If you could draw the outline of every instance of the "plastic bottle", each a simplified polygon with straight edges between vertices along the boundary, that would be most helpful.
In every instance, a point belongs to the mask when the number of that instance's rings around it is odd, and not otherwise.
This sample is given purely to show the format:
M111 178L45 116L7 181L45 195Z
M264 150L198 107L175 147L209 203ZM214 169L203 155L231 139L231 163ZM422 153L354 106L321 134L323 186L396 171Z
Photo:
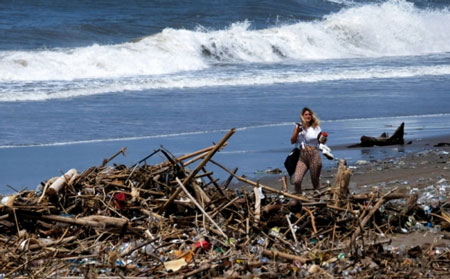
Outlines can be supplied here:
M439 225L435 225L431 230L431 232L435 233L439 233L441 230L441 226Z

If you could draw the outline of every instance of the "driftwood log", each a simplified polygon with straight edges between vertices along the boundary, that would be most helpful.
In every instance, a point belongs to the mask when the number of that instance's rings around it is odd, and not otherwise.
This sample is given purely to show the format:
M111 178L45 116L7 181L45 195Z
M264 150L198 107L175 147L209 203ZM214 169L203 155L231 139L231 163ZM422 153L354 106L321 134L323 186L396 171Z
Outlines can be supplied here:
M336 175L333 200L334 198L335 202L334 206L341 206L347 203L349 189L348 189L352 171L346 167L346 161L342 159L339 162L338 170Z
M359 144L357 144L349 146L350 147L370 147L377 146L398 145L402 145L405 143L404 140L404 122L401 123L401 124L396 130L389 138L386 133L384 133L378 137L376 137L362 136Z
M51 196L53 196L57 194L65 185L70 183L77 175L77 170L75 169L71 169L68 171L63 175L59 177L56 181L52 183L47 191L47 194Z

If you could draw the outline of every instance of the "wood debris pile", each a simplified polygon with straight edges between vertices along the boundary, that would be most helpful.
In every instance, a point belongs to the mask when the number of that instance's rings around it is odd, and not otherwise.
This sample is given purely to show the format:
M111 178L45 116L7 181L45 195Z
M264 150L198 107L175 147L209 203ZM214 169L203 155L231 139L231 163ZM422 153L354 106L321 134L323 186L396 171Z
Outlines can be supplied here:
M335 186L326 188L309 196L294 195L241 177L212 160L213 154L225 146L227 140L235 131L231 130L218 144L190 154L176 158L163 148L157 151L163 153L167 160L157 165L149 165L145 163L149 156L130 168L122 165L106 166L109 160L97 167L92 167L78 175L75 170L68 171L65 176L47 181L41 191L24 191L2 199L0 206L0 278L123 278L131 277L172 278L415 278L448 276L450 256L448 246L438 251L432 247L426 251L418 246L404 250L388 249L390 233L398 232L411 221L408 216L415 216L415 222L426 222L426 216L416 204L417 197L411 196L402 208L388 208L387 201L405 197L392 191L383 195L378 193L349 195L347 187L351 172L341 163L336 177ZM207 163L216 165L226 170L231 176L221 185L205 167ZM233 177L254 187L252 192L244 189L232 190L228 186ZM432 214L450 218L440 211Z

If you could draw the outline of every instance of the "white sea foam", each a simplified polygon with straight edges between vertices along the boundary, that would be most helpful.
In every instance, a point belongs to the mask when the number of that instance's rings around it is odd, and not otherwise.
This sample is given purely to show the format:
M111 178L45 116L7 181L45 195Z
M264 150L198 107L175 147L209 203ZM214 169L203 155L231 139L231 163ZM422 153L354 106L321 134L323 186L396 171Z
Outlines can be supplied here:
M234 23L229 28L222 30L209 30L205 29L191 30L166 28L160 33L132 42L114 45L94 45L80 48L25 51L0 51L0 81L44 81L86 79L111 79L115 78L166 74L205 69L214 66L217 62L248 63L278 63L284 61L316 59L334 59L354 57L369 57L415 55L450 52L450 13L447 9L441 10L423 10L406 1L400 0L392 0L387 2L346 8L319 21L280 25L260 30L253 30L249 22Z
M34 144L12 145L0 145L0 149L13 148L18 148L39 147L60 146L80 144L107 143L106 142L132 141L138 140L155 139L162 138L179 137L197 135L228 131L224 129L222 130L198 131L166 134L158 135L139 136L133 137L107 138L101 139L82 140L70 141L57 142L45 143Z
M342 5L353 5L356 3L352 0L327 0L328 2Z
M115 92L150 90L154 89L193 88L205 87L267 85L281 83L308 83L326 81L403 78L426 76L433 76L450 75L450 65L435 65L433 66L415 66L397 67L375 66L366 68L346 69L333 69L310 71L274 69L270 70L252 70L237 72L232 76L225 74L221 75L216 72L203 73L195 77L191 75L183 75L147 76L124 79L98 80L80 80L69 82L62 82L54 81L50 83L36 82L31 85L27 83L2 86L0 82L0 102L29 101L38 101L85 96Z

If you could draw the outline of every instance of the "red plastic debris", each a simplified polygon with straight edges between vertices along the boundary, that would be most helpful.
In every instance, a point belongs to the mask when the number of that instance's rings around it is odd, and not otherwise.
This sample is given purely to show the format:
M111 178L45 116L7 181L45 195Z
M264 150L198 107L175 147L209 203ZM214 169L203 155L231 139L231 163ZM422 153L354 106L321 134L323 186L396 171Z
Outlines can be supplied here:
M197 248L201 248L205 250L209 250L211 248L211 244L207 241L205 240L201 240L203 241L199 241L195 243L195 247Z
M127 206L126 199L126 195L124 193L120 192L114 195L114 206L115 204L116 208L122 209Z

